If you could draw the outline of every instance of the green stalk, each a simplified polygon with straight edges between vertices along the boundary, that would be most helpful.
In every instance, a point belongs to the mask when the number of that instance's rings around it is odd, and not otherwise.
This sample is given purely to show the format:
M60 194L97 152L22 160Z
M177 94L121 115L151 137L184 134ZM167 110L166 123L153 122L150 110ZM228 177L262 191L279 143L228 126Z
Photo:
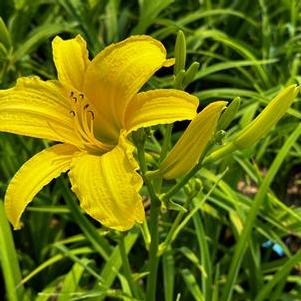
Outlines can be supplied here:
M120 253L122 261L123 269L124 274L127 280L132 294L135 298L142 299L142 297L136 283L135 282L132 276L132 272L130 266L126 250L124 238L124 233L120 233L120 237L119 244Z
M184 211L180 211L177 215L164 241L159 247L159 256L163 254L165 251L165 250L169 248L172 241L173 241L174 235L175 232L181 222L183 217L185 213ZM192 197L187 197L187 198L184 205L182 206L186 209L191 201L192 199Z
M165 128L165 132L162 146L161 150L159 163L160 163L164 160L168 153L170 145L171 139L172 130L173 126L172 124L168 124ZM161 175L158 175L158 176L153 183L155 191L159 194L161 190L162 184L162 180L163 180Z
M146 301L155 301L156 296L156 292L157 276L159 260L158 251L159 242L158 223L159 216L160 212L161 202L157 196L154 188L152 184L145 176L147 169L144 150L144 137L141 137L141 132L134 137L136 143L138 159L139 160L141 172L150 195L151 201L151 206L150 213L149 224L151 239L150 247L149 252L149 260L148 265L149 273L147 279Z
M166 125L164 138L162 146L162 148L160 156L160 163L164 160L168 152L169 146L170 146L170 142L171 138L172 130L173 125L171 124L167 124L169 125Z
M163 199L167 200L171 197L187 184L188 181L198 172L201 167L201 162L200 162L188 173L175 185L165 194L163 195Z
M233 259L230 268L229 273L227 277L227 281L223 290L221 301L230 301L232 297L232 293L242 260L246 250L248 246L248 242L250 238L257 214L264 199L268 192L269 187L285 158L290 149L294 144L298 138L301 134L301 123L289 137L279 152L277 156L274 160L266 176L263 181L261 186L256 196L253 204L249 212L245 221L243 230L237 244L235 248Z
M233 152L237 150L237 149L233 143L231 142L226 144L209 155L203 162L204 165L212 163L217 161L225 157Z
M160 212L160 201L152 196L152 201L150 213L150 223L151 241L149 253L149 270L150 272L148 278L147 284L146 301L155 301L156 295L157 274L159 261L158 252L159 239L158 230L158 219Z

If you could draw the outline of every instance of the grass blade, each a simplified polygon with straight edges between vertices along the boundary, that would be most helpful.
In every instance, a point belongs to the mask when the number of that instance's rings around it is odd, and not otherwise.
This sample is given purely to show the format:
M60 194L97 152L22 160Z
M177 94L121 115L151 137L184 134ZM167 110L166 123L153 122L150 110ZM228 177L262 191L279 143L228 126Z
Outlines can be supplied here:
M241 262L245 253L256 218L258 212L263 201L265 197L268 192L269 187L278 171L285 158L287 154L298 138L301 134L301 123L289 137L286 142L278 153L277 157L274 160L256 196L247 218L242 232L237 244L235 248L233 259L230 268L226 284L223 290L222 301L231 301L232 293L238 273L240 268Z
M204 270L202 274L202 292L203 290L205 300L211 300L212 296L212 268L211 263L212 261L210 257L209 247L206 239L206 235L200 214L197 213L192 217L195 228L200 251L201 264Z
M205 301L204 297L198 285L194 275L193 276L192 272L187 269L180 270L183 277L187 287L190 292L196 301Z
M256 301L261 301L269 299L269 295L274 287L282 280L287 276L291 269L301 261L301 250L299 250L296 254L289 259L277 272L278 273L274 274L272 280L268 282L268 284L264 286L264 287L259 293L255 300Z
M174 291L175 271L175 263L173 251L171 247L169 247L163 255L162 258L163 269L164 285L164 300L167 301L173 301L174 299Z
M0 261L5 283L7 295L7 301L17 301L22 300L23 288L22 286L17 287L21 280L21 273L19 267L16 251L12 235L10 226L7 220L4 210L4 206L2 201L0 201Z

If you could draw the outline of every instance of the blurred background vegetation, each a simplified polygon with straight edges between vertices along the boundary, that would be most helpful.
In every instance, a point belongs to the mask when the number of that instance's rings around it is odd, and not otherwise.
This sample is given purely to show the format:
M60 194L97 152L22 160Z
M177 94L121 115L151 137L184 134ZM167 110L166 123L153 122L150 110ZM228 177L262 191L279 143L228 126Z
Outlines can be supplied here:
M86 40L92 57L107 45L135 34L148 34L162 41L168 50L169 56L173 55L175 38L179 28L186 34L188 63L199 61L200 68L193 82L186 89L200 98L201 107L217 99L230 100L237 96L241 97L241 108L227 132L227 137L250 122L273 96L284 86L301 81L300 65L301 43L301 2L297 0L130 0L126 1L116 0L0 0L0 88L12 87L18 77L36 75L44 79L56 78L51 51L51 41L56 34L66 39L80 33ZM235 245L255 195L258 191L276 155L281 151L287 152L261 207L247 251L239 270L232 300L301 300L301 261L299 252L301 239L301 140L285 151L282 147L301 120L300 99L297 99L292 107L273 131L251 149L237 153L229 158L200 171L196 177L202 181L202 191L192 197L181 192L177 196L177 202L184 203L187 198L193 198L189 205L195 214L191 216L172 211L163 214L160 223L161 240L165 238L171 225L181 222L178 233L162 257L158 279L158 300L221 300ZM122 273L117 232L108 232L86 216L81 215L76 199L68 189L67 179L63 177L44 188L23 216L25 227L17 232L11 232L3 213L3 205L0 201L0 255L2 271L0 275L0 299L9 300L130 300L128 284ZM0 133L0 197L3 198L7 184L22 163L46 146L50 142ZM136 278L144 285L147 251L138 227L127 233L125 238L129 259ZM157 73L148 84L150 88L163 88L172 86L172 70ZM155 135L148 145L149 152L157 153L162 135ZM173 138L175 142L185 124L174 127ZM190 186L199 184L193 181ZM13 288L18 285L17 293Z

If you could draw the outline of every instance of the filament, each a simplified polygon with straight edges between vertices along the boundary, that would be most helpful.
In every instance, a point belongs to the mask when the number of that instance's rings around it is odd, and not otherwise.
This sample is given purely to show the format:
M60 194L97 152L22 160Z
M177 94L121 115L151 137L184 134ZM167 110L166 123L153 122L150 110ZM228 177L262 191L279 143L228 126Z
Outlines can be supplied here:
M86 148L96 150L100 150L105 152L111 150L112 146L104 144L97 139L94 134L94 126L95 114L91 105L87 101L83 93L77 93L71 90L70 94L71 104L71 108L70 113L74 118L74 129L75 131L81 139Z

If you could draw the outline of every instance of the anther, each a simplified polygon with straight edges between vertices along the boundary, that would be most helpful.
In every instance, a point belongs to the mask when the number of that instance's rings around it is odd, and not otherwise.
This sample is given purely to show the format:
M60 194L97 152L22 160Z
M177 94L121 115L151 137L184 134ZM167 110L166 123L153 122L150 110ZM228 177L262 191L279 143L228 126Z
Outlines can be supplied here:
M70 93L70 97L73 97L74 93L72 90Z
M86 104L83 108L85 111L89 106L89 104Z
M91 114L92 118L93 121L95 118L94 112L90 110L88 112Z
M84 94L80 93L79 96L82 100L84 98Z
M72 109L69 113L70 113L74 118L76 114L75 113Z
M77 101L77 97L73 97L72 99L73 99L76 104Z

